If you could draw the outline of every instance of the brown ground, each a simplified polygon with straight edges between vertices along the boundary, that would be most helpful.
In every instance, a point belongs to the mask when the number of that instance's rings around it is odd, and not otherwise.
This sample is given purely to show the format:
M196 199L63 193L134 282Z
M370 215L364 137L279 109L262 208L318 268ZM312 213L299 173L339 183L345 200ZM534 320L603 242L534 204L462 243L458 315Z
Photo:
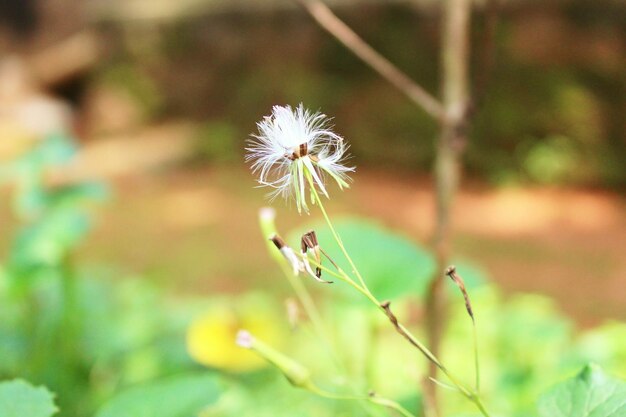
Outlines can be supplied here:
M268 258L257 225L257 210L266 203L264 190L254 188L253 176L243 167L211 167L180 164L193 148L188 124L171 123L138 132L130 138L100 140L87 143L74 166L51 178L55 181L72 181L78 178L103 178L112 185L113 199L99 209L98 224L79 254L83 262L116 266L122 274L139 273L161 282L172 292L202 294L258 288L281 287L271 279L276 269ZM455 203L455 254L481 264L506 291L540 292L555 297L565 311L584 323L590 323L606 318L626 319L626 199L611 192L524 187L494 188L466 184ZM359 169L351 190L342 193L335 190L327 208L334 216L351 215L371 217L419 242L427 243L434 224L433 191L428 178ZM300 216L283 201L277 201L278 223L283 232L317 215ZM1 221L0 233L6 236L11 230L10 222ZM8 204L1 204L0 219L8 218ZM7 239L2 239L0 247L6 248Z
M623 198L609 192L565 190L541 188L504 188L466 187L459 194L455 214L455 249L458 254L482 265L506 291L542 292L557 299L564 310L586 324L605 318L626 319L626 211ZM267 271L274 270L265 254L256 223L256 211L265 203L263 190L254 189L253 177L243 168L215 168L178 168L116 180L114 201L102 210L102 220L83 253L87 258L114 262L145 273L186 292L238 291L249 286L266 288ZM356 176L352 189L344 193L335 192L328 209L338 215L354 214L371 217L421 242L427 242L434 221L432 188L426 179L361 170ZM278 212L280 226L284 231L308 218L299 216L281 200L273 203Z

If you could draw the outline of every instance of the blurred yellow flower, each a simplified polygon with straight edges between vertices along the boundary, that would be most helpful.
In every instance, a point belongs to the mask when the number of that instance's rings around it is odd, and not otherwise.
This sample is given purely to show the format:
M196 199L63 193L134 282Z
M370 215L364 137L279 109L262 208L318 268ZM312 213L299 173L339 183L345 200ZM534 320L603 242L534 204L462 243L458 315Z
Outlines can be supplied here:
M267 366L266 362L255 353L237 346L235 342L238 329L244 328L248 329L256 335L271 343L280 344L282 337L283 324L266 302L258 302L265 300L251 299L247 296L232 302L218 303L194 320L190 325L187 332L187 349L192 358L197 362L206 366L213 367L229 371L242 372L252 371Z

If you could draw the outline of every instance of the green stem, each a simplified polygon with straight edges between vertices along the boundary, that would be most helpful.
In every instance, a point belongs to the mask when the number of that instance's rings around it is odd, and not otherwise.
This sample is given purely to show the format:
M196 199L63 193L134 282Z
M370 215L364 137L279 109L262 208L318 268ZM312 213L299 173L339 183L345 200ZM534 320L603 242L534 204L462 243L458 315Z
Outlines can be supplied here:
M338 370L345 372L344 367L337 354L328 332L324 324L320 313L305 285L292 272L285 263L280 255L276 256L277 252L271 243L266 242L266 246L271 256L276 260L301 304L313 327L313 330L321 340L329 354L332 358ZM276 233L276 228L272 217L272 221L268 221L261 219L261 229L266 236L272 235Z
M382 398L374 397L370 399L370 402L381 405L387 407L396 411L400 414L405 417L414 417L414 414L409 411L397 402Z
M348 374L347 370L345 365L338 355L329 333L324 323L321 315L310 293L300 279L293 274L280 255L276 256L276 251L272 244L267 243L267 247L270 254L276 260L287 279L304 310L312 325L313 331L321 340L328 353L331 357L338 371L344 376ZM261 220L261 229L265 235L271 235L276 234L276 228L272 218L271 222ZM340 279L344 279L332 271L326 271ZM364 406L365 410L370 416L373 413ZM297 251L296 255L301 255Z
M313 259L307 258L310 263L319 268L326 273L350 285L363 295L369 299L373 304L379 305L379 301L366 289L362 287L357 283L349 277L349 275L339 267L337 267L337 272L332 270ZM303 258L307 256L302 254L296 253L296 255Z
M484 407L480 398L479 398L478 395L474 396L473 397L472 402L473 402L482 414L486 417L490 417L489 413L488 413Z
M471 392L461 384L457 380L428 348L424 345L403 325L398 322L398 327L406 334L411 343L415 345L427 359L436 365L450 380L465 396L472 396ZM338 268L338 272L333 271L317 262L313 259L309 259L309 262L334 277L346 282L366 297L381 311L385 313L384 307L381 307L381 302L377 299L371 293L360 286L355 282L340 268ZM299 255L303 257L307 255Z
M305 173L308 182L312 193L314 196L316 201L335 240L339 246L343 254L348 261L353 272L358 279L363 289L369 293L370 292L365 282L350 256L344 246L340 237L336 231L323 205L322 201L316 188L310 173L307 169Z
M373 295L367 287L362 277L344 246L329 217L309 172L305 171L311 192L325 219L335 240L349 263L353 271L359 280L360 285L353 281L341 268L337 267L338 273L332 271L311 259L309 261L323 270L349 284L371 301L380 311L386 314L385 309L381 306L381 302ZM405 327L398 322L398 328L405 334L407 339L432 363L439 368L459 391L478 408L481 413L486 417L490 417L488 413L485 409L477 393L474 393L463 385L459 381L439 360L428 348L424 345ZM478 356L475 352L475 359L476 365ZM476 338L475 337L475 343L477 347Z
M328 332L323 323L322 317L313 300L310 294L306 289L301 280L297 279L286 266L282 266L283 271L293 289L313 327L315 333L319 336L332 358L338 368L343 371L343 366L335 350Z
M410 412L400 404L392 400L375 396L368 397L348 396L336 394L325 391L314 385L311 385L306 388L312 392L322 397L337 400L348 400L365 401L392 409L396 411L404 417L417 417Z
M475 320L472 318L473 335L474 347L474 351L475 373L475 388L477 395L480 391L480 375L479 356L478 349L477 332Z

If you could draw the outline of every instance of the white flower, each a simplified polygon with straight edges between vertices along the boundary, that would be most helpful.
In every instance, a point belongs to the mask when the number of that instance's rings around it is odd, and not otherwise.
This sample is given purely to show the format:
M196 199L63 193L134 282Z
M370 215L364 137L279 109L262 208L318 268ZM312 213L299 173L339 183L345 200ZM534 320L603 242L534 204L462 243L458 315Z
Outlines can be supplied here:
M348 147L342 138L331 130L329 124L330 119L322 113L311 113L300 104L296 109L286 106L274 106L270 116L266 116L257 125L260 134L254 135L247 150L246 161L252 161L252 170L258 177L258 181L261 186L268 186L275 189L270 195L272 199L279 195L284 197L295 196L298 211L308 211L305 192L306 182L310 178L323 195L328 196L323 180L323 173L327 174L335 180L341 189L348 186L349 177L346 173L354 171L353 167L344 166Z

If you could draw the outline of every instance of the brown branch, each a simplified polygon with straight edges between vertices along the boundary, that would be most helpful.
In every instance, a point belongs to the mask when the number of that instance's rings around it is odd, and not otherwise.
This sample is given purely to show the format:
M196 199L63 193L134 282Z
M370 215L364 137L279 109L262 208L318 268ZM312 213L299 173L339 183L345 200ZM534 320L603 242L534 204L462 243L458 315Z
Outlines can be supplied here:
M445 113L440 102L403 72L369 45L341 20L320 0L297 0L319 24L323 28L338 40L353 53L387 80L427 113L438 120L443 120Z
M435 165L437 218L434 240L434 248L436 253L438 266L430 287L427 302L427 328L431 351L436 357L438 353L445 314L446 294L443 287L443 278L441 274L448 262L450 247L452 205L458 186L461 170L460 158L467 139L467 131L469 96L468 89L469 27L471 12L471 0L447 0L442 3L443 8L442 19L442 39L441 52L443 104L446 116L441 128L441 134L438 141ZM433 414L438 415L436 391L430 384L425 394L426 404L434 404ZM431 364L429 372L432 378L436 378L437 368Z

